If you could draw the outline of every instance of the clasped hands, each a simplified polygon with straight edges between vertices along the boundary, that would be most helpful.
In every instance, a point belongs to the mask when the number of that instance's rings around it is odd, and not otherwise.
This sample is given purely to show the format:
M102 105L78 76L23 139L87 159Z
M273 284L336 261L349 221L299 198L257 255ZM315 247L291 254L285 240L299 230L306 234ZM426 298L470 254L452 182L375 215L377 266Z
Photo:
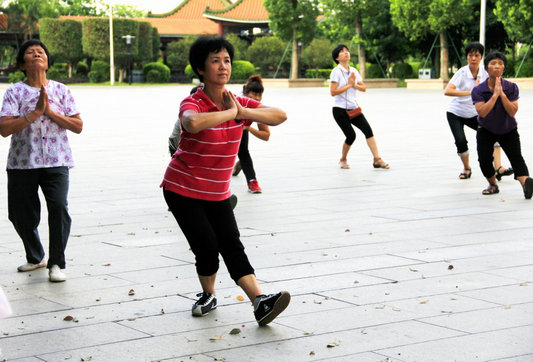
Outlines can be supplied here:
M36 112L37 116L45 115L50 116L51 112L49 105L48 99L48 95L44 86L41 86L39 98L36 105L34 112Z
M223 94L222 99L222 104L226 110L228 110L234 112L234 116L233 119L238 120L240 120L246 118L245 114L246 112L246 108L242 107L243 106L239 103L234 94L226 90Z

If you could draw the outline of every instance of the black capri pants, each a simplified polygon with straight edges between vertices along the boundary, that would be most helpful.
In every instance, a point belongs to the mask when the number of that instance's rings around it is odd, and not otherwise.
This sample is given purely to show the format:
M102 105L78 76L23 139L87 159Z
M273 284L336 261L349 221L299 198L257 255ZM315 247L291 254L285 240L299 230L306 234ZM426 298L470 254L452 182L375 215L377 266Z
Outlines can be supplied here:
M163 190L165 200L187 240L195 257L197 274L201 276L209 276L215 274L219 268L219 253L222 257L231 277L236 283L241 277L255 273L245 253L244 247L240 240L240 235L229 199L221 201L207 201L185 197L167 190Z
M345 142L347 145L351 146L354 142L356 138L356 134L352 126L353 125L362 131L366 139L370 138L374 136L371 128L363 113L351 120L348 115L346 109L338 107L333 107L332 112L335 120L339 126L346 137Z
M528 168L523 158L521 151L521 147L520 136L516 128L508 133L501 135L494 134L481 126L478 126L476 138L477 138L477 145L478 159L482 173L487 178L494 176L495 172L493 165L493 150L495 142L498 142L508 158L514 171L515 178L522 176L529 176Z

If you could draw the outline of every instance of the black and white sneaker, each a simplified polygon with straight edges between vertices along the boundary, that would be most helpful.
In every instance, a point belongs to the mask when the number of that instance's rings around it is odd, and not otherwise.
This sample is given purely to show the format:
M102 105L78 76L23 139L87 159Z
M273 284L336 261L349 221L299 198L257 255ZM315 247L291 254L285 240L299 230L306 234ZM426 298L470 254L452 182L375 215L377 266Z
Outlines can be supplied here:
M253 303L254 309L254 314L257 321L260 326L264 326L271 322L282 312L286 309L290 302L291 297L288 291L283 291L276 294L265 295L261 295L257 296Z
M192 309L192 316L204 316L217 307L217 302L215 294L207 293L203 292L196 295L201 298L193 304Z

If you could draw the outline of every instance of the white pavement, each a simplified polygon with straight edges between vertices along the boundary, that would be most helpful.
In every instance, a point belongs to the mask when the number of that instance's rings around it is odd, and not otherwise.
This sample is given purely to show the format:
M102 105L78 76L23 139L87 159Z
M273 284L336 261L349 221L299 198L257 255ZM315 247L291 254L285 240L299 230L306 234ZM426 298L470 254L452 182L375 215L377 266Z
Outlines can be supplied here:
M372 158L360 131L349 156L351 170L341 170L337 164L344 137L331 116L329 88L265 90L264 104L281 106L289 116L287 122L273 129L270 142L251 139L250 148L263 195L249 195L243 175L233 178L233 192L240 198L235 212L246 249L265 292L290 291L293 297L289 308L267 327L258 328L249 302L239 300L244 293L233 283L222 263L217 292L220 308L203 318L192 318L190 308L199 289L192 254L173 217L167 211L159 185L168 160L167 139L177 115L179 101L188 94L190 86L71 87L85 123L83 134L70 136L77 166L71 170L70 204L73 226L67 252L67 282L56 284L48 282L46 270L18 274L16 267L25 261L23 247L7 218L6 175L0 173L0 285L11 301L15 316L0 321L0 360L35 361L213 361L387 361L533 361L533 200L525 200L519 183L508 177L500 182L500 195L481 196L486 184L476 160L474 131L467 130L472 155L473 177L459 181L460 164L444 114L448 99L439 90L371 89L359 100L374 130L383 159L392 165L390 170L372 169ZM524 157L533 170L533 91L522 91L518 117ZM44 202L40 230L44 245L48 240ZM4 166L10 139L1 139L0 162ZM234 327L241 329L239 334L229 334Z

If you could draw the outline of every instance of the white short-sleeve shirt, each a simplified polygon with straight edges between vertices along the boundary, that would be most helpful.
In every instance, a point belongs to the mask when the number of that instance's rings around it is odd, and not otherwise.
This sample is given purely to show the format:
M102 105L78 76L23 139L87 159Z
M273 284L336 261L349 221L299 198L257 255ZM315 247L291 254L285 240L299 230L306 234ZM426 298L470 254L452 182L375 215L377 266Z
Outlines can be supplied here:
M455 97L454 96L448 107L448 111L458 116L466 118L470 118L478 116L470 95L467 96ZM455 85L456 89L460 91L470 91L476 86L476 79L472 74L468 65L467 65L460 68L454 75L450 81L450 83ZM481 64L477 76L480 80L480 84L488 78L488 74Z
M338 87L342 87L348 84L348 80L351 73L355 73L356 77L356 83L362 82L364 80L359 73L356 68L350 66L348 71L343 67L339 64L338 66L334 68L330 74L329 82L337 82ZM356 94L356 89L352 87L346 91L340 94L333 97L333 106L342 108L347 109L353 109L358 107L358 106L355 100Z

